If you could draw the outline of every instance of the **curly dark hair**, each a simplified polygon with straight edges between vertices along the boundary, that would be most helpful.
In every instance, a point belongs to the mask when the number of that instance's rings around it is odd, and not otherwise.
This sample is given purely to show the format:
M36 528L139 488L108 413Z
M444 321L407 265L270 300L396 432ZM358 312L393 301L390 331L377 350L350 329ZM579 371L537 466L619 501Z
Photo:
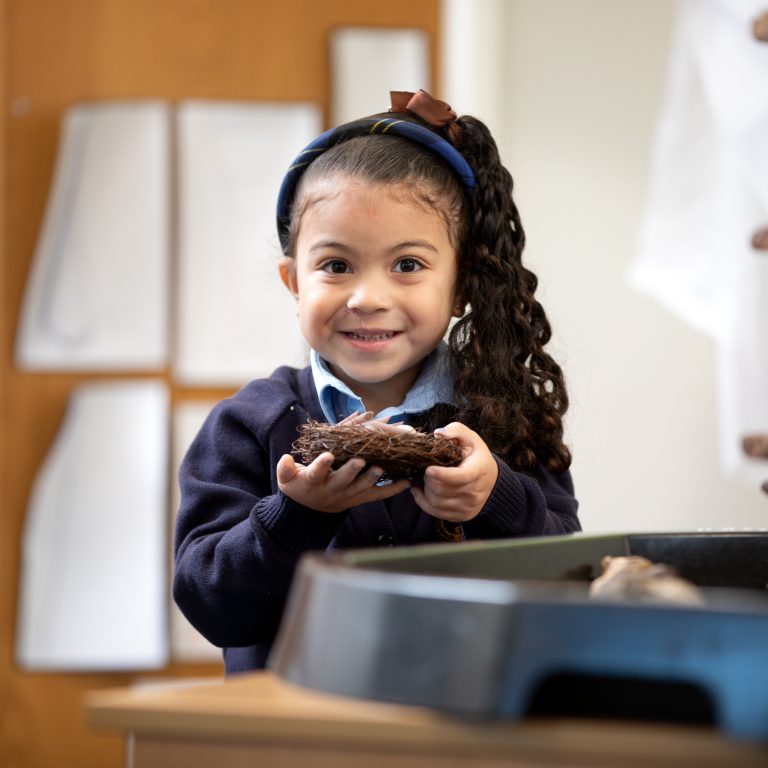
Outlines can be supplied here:
M456 392L461 399L460 419L476 427L489 445L515 468L525 471L535 470L539 461L553 472L562 472L570 466L571 454L563 442L563 417L568 407L568 397L562 369L544 349L552 336L551 327L543 307L534 296L539 280L522 262L525 235L513 196L513 178L501 162L496 144L488 129L480 120L466 116L459 121L462 128L460 150L474 171L477 181L470 231L459 264L459 283L471 308L451 330L450 345L458 365Z
M293 254L303 212L312 201L313 180L344 175L367 179L375 183L400 185L404 193L443 216L458 254L458 295L469 308L450 330L449 344L456 367L453 406L438 405L422 416L417 426L430 430L451 420L459 420L483 436L490 449L518 471L536 475L541 465L558 474L569 468L572 456L563 441L563 418L569 403L562 369L544 349L551 337L551 327L542 305L534 298L538 279L522 262L525 235L513 196L513 179L501 161L496 144L488 128L477 119L466 115L457 121L462 130L457 147L473 170L477 183L471 199L446 161L420 144L396 136L357 136L337 144L313 161L302 176L293 203L285 255Z

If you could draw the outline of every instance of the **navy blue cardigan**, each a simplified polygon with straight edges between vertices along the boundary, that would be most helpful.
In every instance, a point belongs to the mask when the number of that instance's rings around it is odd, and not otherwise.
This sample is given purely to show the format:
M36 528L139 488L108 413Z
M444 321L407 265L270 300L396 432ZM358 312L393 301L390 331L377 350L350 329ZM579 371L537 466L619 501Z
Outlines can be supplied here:
M309 367L299 370L282 366L268 378L254 381L214 408L192 444L180 468L181 503L176 522L174 599L187 618L212 644L223 647L226 673L263 668L278 626L298 559L305 551L440 541L435 519L421 511L408 491L382 502L361 505L337 514L323 513L296 503L277 489L275 466L298 436L298 428L310 418L324 421ZM555 534L580 530L570 473L555 476L544 471L538 480L514 471L498 459L500 473L495 487L480 515L462 526L467 539Z

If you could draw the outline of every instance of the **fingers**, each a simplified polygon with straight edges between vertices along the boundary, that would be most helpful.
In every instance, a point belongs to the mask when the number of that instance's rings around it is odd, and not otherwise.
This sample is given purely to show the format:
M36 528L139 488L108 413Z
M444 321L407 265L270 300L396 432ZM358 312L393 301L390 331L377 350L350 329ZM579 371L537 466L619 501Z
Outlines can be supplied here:
M368 422L364 426L367 428L388 433L395 433L411 432L415 431L412 426L402 423L390 424L383 420L373 420Z
M434 488L443 487L447 488L460 486L471 480L466 468L461 465L457 467L443 467L434 465L427 468L424 472L424 479L427 484Z
M408 489L411 485L409 480L399 480L383 486L374 486L370 488L365 492L361 493L356 503L366 503L374 501L380 501L396 495Z
M336 469L331 468L335 459L329 451L317 457L306 469L303 478L307 483L319 488L324 488L331 492L342 494L348 498L374 485L382 475L382 470L377 467L369 467L365 472L365 461L361 458L352 458Z
M418 506L426 513L437 517L436 510L434 506L427 500L426 495L422 487L416 486L412 486L411 492Z
M422 488L415 486L410 489L416 503L425 513L437 518L453 522L464 522L473 518L479 510L474 501L469 497L453 495L445 496L434 494L426 487Z
M483 442L479 435L460 422L452 422L446 426L435 430L435 435L452 440L461 446L465 454L470 449L479 442Z
M309 488L316 486L323 486L331 472L331 467L334 460L333 454L327 452L320 455L308 466L297 464L290 454L286 454L281 457L276 467L276 478L280 489L286 493L288 486Z
M342 425L346 426L355 425L367 422L373 419L373 411L368 411L361 413L356 411L340 421L339 421L337 425Z
M383 470L379 467L374 465L366 468L365 460L357 457L350 459L337 469L332 469L335 458L331 452L325 452L317 457L312 463L305 467L295 464L290 456L281 458L277 468L279 483L284 476L288 482L300 473L304 484L320 489L324 489L350 497L368 490L377 483L383 474ZM285 459L285 465L292 464L292 473L285 469L281 476L281 465Z
M427 486L422 487L413 486L411 491L417 504L424 512L438 518L457 522L470 519L477 513L474 500L466 496L454 494L445 495L435 492Z
M329 486L336 488L345 488L354 483L365 466L365 461L360 458L353 458L345 462L340 468L327 472L327 482ZM333 456L330 463L333 464Z
M461 422L452 422L444 427L441 427L435 430L436 434L442 435L453 439L461 437L466 435L472 431L465 425Z
M377 466L367 466L364 471L359 471L351 478L349 490L353 494L360 493L365 491L376 485L383 474L383 470Z
M329 452L324 452L315 458L303 471L303 479L308 482L316 484L324 482L330 473L334 458L333 454Z
M478 434L459 422L453 422L435 433L455 441L462 449L463 456L461 464L456 467L430 466L424 472L424 487L412 489L415 501L425 512L439 518L456 522L466 521L478 515L489 497L498 477L498 464L485 443Z

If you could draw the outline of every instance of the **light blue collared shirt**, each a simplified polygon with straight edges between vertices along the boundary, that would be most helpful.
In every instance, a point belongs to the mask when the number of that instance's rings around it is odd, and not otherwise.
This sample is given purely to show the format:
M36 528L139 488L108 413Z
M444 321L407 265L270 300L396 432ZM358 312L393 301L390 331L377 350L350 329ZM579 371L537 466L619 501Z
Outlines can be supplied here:
M438 403L450 404L454 402L453 395L454 373L452 360L448 346L445 342L441 342L425 359L420 373L400 405L388 407L375 414L376 418L388 417L391 423L405 420L408 414L419 413L427 410ZM332 373L327 363L313 348L310 352L310 363L314 381L323 412L329 424L335 424L356 411L363 413L366 409L362 399Z

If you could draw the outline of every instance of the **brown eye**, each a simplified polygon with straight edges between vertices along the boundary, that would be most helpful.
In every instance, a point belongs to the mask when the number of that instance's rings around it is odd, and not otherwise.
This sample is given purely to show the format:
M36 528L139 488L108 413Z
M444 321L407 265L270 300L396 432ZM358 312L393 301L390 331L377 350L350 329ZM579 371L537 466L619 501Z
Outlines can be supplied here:
M421 263L414 259L410 258L406 258L399 260L395 266L395 271L406 273L414 272L422 269Z
M327 262L323 264L322 269L327 272L334 274L343 274L350 271L346 262L339 260L333 260Z

